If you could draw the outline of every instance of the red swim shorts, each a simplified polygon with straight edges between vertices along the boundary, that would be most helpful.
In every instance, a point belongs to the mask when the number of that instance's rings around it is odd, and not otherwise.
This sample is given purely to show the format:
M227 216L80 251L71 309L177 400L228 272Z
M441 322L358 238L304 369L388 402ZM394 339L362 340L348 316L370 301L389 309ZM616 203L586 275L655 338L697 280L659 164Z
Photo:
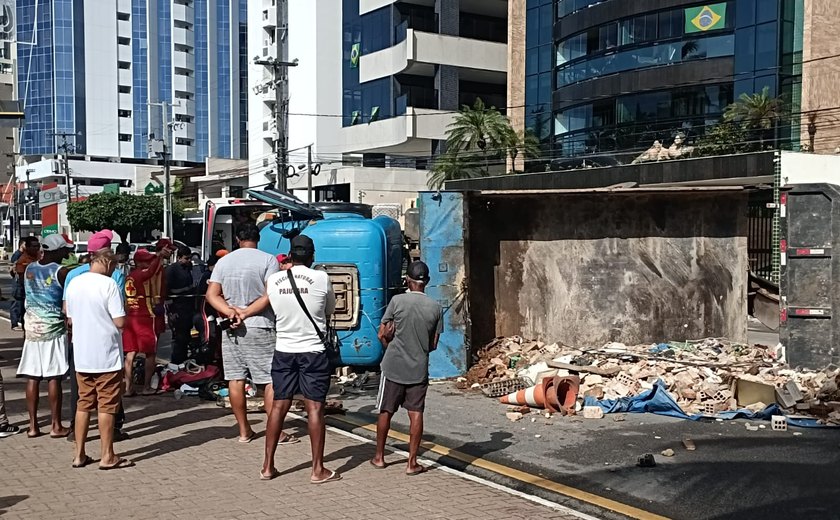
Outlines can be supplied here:
M137 352L145 354L155 354L158 340L158 334L156 330L155 317L135 316L128 315L126 320L126 324L123 333L123 344L124 352Z

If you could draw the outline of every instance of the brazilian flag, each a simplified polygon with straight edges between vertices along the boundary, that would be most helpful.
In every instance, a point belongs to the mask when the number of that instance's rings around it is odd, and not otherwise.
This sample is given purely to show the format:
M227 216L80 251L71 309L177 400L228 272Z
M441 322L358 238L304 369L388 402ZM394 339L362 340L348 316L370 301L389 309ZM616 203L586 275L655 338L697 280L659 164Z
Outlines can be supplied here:
M703 32L725 28L726 24L726 3L718 3L685 9L685 34Z
M352 45L350 55L350 62L351 68L358 68L360 56L360 43L356 43Z

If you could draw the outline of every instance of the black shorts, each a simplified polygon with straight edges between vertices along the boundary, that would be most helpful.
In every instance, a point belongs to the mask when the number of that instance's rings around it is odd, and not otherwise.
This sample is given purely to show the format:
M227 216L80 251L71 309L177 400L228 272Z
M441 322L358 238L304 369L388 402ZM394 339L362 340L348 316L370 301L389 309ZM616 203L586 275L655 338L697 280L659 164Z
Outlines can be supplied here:
M331 372L326 352L312 353L286 353L275 351L272 363L271 376L275 400L292 400L296 394L302 394L305 399L325 403L330 385Z
M394 382L387 379L383 376L381 376L377 405L379 412L396 413L401 406L408 411L419 412L423 412L425 408L425 402L428 386L428 382L407 385Z

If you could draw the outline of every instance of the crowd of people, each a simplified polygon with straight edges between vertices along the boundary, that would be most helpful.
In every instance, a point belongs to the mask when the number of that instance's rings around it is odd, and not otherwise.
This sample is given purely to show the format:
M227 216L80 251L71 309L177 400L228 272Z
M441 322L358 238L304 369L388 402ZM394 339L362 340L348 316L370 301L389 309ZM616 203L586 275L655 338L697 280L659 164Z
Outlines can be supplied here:
M159 240L153 252L140 248L129 261L130 249L122 244L112 249L113 233L107 229L94 234L88 241L89 259L84 263L72 258L72 243L65 236L27 237L14 264L16 313L12 315L12 327L24 326L25 339L17 374L27 379L26 398L29 417L28 437L42 436L38 421L40 382L47 381L51 418L49 436L75 441L74 468L85 467L95 461L85 451L91 413L97 413L101 443L100 470L131 467L134 463L115 454L114 442L125 438L123 397L157 393L152 381L157 369L156 349L167 322L172 330L172 364L188 361L193 336L206 343L218 339L223 374L228 386L230 404L239 429L238 443L250 443L257 437L247 419L246 382L250 382L262 391L267 415L264 459L258 478L269 481L279 475L275 462L276 447L299 443L300 439L281 430L294 399L303 396L312 456L311 483L320 484L341 480L342 476L324 466L325 404L334 368L330 358L329 319L335 308L335 297L327 271L313 268L316 250L313 240L302 233L292 238L289 254L276 257L258 249L260 233L256 225L245 223L237 229L235 251L215 253L206 272L195 272L190 249L177 250L168 240ZM408 411L411 423L410 455L406 473L413 476L426 470L417 462L428 381L429 353L436 348L442 325L442 307L423 293L430 276L427 265L416 261L409 266L406 278L409 292L392 298L379 329L379 339L386 348L378 399L379 416L376 454L370 463L377 468L385 468L384 451L391 418L401 406ZM69 376L71 389L71 422L69 428L61 423L62 381ZM21 432L6 416L0 375L0 439ZM142 389L135 389L134 365L137 355L145 356Z

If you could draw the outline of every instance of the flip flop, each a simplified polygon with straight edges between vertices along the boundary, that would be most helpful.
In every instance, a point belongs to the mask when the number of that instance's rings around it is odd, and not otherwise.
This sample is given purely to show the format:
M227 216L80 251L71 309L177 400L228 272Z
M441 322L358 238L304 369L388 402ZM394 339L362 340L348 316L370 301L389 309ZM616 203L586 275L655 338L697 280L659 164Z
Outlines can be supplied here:
M98 469L104 471L118 469L134 467L135 466L134 462L120 457L116 464L109 466L104 466L100 465Z
M244 444L252 442L256 436L256 432L252 432L248 437L244 439L240 437L238 440L239 443L243 443Z
M260 480L263 481L267 481L272 480L280 476L280 472L275 468L272 468L271 472L268 476L260 471Z
M285 438L280 438L282 439L278 441L278 446L297 444L301 440L292 435L286 434L285 433Z
M408 476L416 476L425 473L429 470L428 468L424 466L420 466L421 469L411 472L406 472L407 477Z
M51 432L50 434L50 438L57 439L62 439L68 437L70 433L70 430L68 430L68 432L62 435L56 435Z
M81 462L72 464L72 468L79 469L79 468L83 468L90 464L94 462L94 459L89 456L86 455L84 459Z
M158 395L160 392L157 390L144 390L139 394L142 396L151 396Z
M342 479L341 475L332 470L330 476L324 479L318 480L310 480L310 483L313 484L318 485L330 482L338 481Z
M31 430L27 430L27 432L26 434L28 438L32 439L40 437L44 435L43 432L38 431L37 433L33 434L31 434Z
M373 460L370 460L369 462L374 468L378 470L382 470L387 469L387 464L385 464L381 466L377 465Z

